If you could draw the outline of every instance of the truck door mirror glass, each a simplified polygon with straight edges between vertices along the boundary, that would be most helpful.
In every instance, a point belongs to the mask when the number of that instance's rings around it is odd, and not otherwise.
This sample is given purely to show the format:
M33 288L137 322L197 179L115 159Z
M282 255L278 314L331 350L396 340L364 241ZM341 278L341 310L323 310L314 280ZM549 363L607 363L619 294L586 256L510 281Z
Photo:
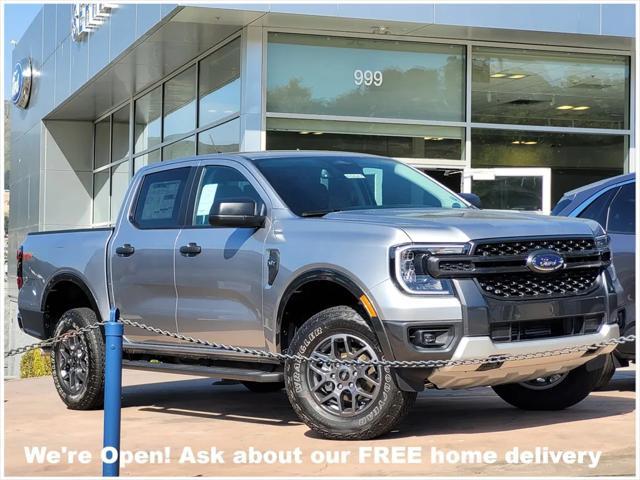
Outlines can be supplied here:
M266 217L264 213L264 205L258 206L254 200L248 199L226 199L223 201L214 203L211 208L209 215L209 222L210 226L223 227L250 228L260 228L264 225Z
M473 193L459 193L458 195L475 207L480 209L482 208L481 201L479 196Z

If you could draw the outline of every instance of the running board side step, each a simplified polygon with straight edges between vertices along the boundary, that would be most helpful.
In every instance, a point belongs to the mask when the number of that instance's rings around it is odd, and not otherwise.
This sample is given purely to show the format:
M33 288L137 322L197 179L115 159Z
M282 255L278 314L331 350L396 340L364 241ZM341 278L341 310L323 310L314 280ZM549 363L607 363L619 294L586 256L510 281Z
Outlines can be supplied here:
M146 361L136 360L130 360L122 359L122 368L138 370L153 371L186 375L209 377L231 380L259 382L261 383L284 382L284 376L282 372L266 372L261 370L226 367L195 365L191 365L167 363L154 363Z

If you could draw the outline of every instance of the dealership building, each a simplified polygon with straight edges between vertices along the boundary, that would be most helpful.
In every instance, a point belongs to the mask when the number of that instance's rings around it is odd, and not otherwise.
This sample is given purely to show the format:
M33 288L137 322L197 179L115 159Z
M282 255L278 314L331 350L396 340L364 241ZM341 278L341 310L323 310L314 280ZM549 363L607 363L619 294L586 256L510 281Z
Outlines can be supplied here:
M390 156L421 169L454 190L478 193L486 207L548 212L564 192L596 180L635 170L634 108L635 18L634 4L594 4L337 4L46 4L13 50L14 73L12 86L9 251L15 251L28 232L112 225L130 179L141 166L188 156L223 152L295 149L355 151ZM25 341L14 329L7 338L11 346ZM10 258L9 271L12 276L15 261Z

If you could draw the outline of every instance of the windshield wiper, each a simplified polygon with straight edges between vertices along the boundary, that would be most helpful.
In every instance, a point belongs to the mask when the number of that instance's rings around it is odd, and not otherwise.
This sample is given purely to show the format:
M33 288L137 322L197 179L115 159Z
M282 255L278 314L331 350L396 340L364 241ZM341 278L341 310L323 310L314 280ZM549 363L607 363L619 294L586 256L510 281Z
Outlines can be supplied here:
M325 210L305 211L300 214L301 217L321 217L325 215L330 213L342 211L342 209L327 209Z

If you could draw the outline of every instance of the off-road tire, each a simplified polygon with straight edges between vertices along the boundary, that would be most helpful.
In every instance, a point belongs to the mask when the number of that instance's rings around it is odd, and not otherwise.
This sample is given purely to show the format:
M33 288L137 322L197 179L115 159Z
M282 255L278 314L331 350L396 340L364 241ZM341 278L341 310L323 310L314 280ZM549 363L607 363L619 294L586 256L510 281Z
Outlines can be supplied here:
M101 327L91 330L83 335L87 349L88 369L86 382L80 392L73 394L65 387L65 383L61 376L57 353L61 345L55 344L51 350L52 375L55 387L60 397L70 410L86 410L99 409L103 407L105 348L105 342ZM57 324L53 336L58 336L68 331L82 328L96 323L98 319L94 311L88 308L75 308L64 313Z
M613 353L611 353L606 355L604 367L601 371L601 376L598 381L594 389L595 390L600 390L605 388L608 384L615 373L616 368Z
M350 417L344 417L328 412L314 400L310 388L306 362L300 361L287 361L285 365L285 386L289 400L296 414L311 430L324 438L342 440L356 440L371 439L387 433L396 426L407 413L414 402L417 394L400 390L389 367L382 367L380 387L370 406L360 413ZM382 349L372 329L359 313L347 306L339 306L326 309L314 315L296 332L288 349L289 353L301 355L310 355L318 345L332 335L339 334L347 334L356 336L366 341L375 352L379 359L383 358Z
M284 388L284 382L257 382L245 381L241 383L249 390L254 393L267 393L278 392Z
M545 389L532 389L521 383L499 385L492 387L496 394L509 404L524 410L561 410L573 406L588 396L595 388L602 376L604 367L589 371L585 364L570 371L562 381Z

